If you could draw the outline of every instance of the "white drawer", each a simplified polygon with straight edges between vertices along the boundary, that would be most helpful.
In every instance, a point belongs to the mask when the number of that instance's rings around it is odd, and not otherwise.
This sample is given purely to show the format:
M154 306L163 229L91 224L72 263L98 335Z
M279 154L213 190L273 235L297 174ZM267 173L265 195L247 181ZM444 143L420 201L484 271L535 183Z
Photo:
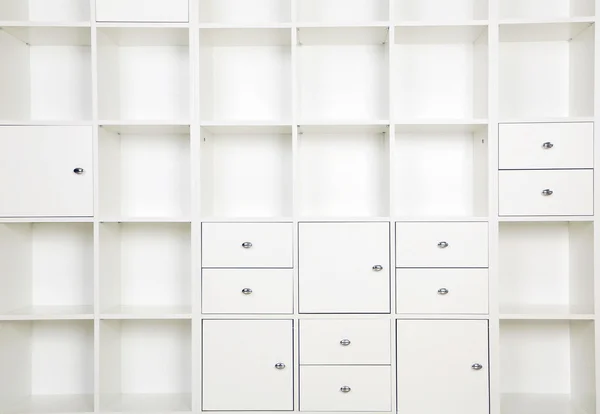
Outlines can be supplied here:
M203 269L202 274L202 308L204 313L231 314L249 314L293 313L293 269Z
M266 268L272 267L289 268L293 267L293 223L203 223L202 228L202 267L236 267L251 268L255 267Z
M331 365L342 364L391 364L391 328L389 320L300 320L300 364L327 364Z
M188 0L96 0L96 21L102 22L189 22L189 9Z
M593 159L594 128L593 123L534 123L530 124L506 124L500 125L499 152L499 169L508 169L593 168Z
M350 412L362 411L371 412L384 412L391 411L391 366L300 366L300 411L308 411L325 412L329 411Z
M593 215L593 170L538 170L534 171L499 171L499 215L504 216L551 215Z
M422 314L488 314L488 269L396 269L396 305L397 313Z
M488 224L484 222L402 222L396 224L396 267L488 267Z

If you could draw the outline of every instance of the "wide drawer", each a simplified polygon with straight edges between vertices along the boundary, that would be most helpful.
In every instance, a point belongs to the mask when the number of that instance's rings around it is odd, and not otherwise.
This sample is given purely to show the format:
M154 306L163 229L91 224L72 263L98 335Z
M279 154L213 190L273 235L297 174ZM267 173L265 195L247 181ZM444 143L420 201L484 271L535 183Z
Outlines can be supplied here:
M593 168L593 162L594 130L593 123L536 123L531 124L506 124L500 125L499 152L499 169L549 169L554 168L558 169L573 168Z
M293 230L292 223L203 223L202 228L202 267L223 267L264 268L274 267L283 268L291 268L293 264Z
M202 308L204 313L231 314L247 314L293 313L293 269L204 269L202 273Z
M188 0L96 0L96 20L102 22L189 22L189 9Z
M420 314L488 314L488 269L396 269L396 303L397 313Z
M484 222L401 222L396 224L396 267L488 267L488 224Z
M390 344L391 340L391 328L389 320L300 320L300 364L323 364L327 365L346 364L391 364L391 358Z
M555 215L593 215L593 170L537 170L533 171L499 171L499 215L504 216Z
M352 412L356 411L373 412L384 412L391 411L391 366L300 366L300 410L322 412L329 411Z

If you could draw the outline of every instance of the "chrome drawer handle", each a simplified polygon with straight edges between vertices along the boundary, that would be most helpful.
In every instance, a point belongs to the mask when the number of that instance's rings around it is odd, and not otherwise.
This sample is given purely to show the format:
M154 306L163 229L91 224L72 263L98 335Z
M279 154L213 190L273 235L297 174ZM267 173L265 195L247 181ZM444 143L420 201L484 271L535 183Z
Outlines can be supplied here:
M438 294L441 295L447 295L449 292L449 290L445 288L441 288L438 290Z
M73 170L74 173L78 175L82 175L85 171L83 168L79 168L79 167Z
M276 363L275 366L275 368L279 370L282 370L287 366L283 363Z
M482 369L484 367L481 365L482 364L476 363L472 365L472 369L478 371Z
M249 295L253 293L252 289L248 288L243 288L241 292L245 295Z
M438 247L443 249L448 247L449 245L450 244L444 241L438 243Z
M352 389L348 386L342 386L340 389L341 392L345 393L349 393L351 390Z
M545 196L551 196L553 193L553 191L549 189L546 189L542 191L542 195Z
M351 343L352 342L348 339L342 339L340 342L341 345L344 346L349 346Z
M252 247L252 243L250 242L244 242L243 244L242 242L242 247L246 249L248 249Z
M375 271L378 272L383 270L383 267L380 265L375 265L371 268Z
M545 149L549 149L553 148L553 146L555 145L550 142L546 142L541 146Z

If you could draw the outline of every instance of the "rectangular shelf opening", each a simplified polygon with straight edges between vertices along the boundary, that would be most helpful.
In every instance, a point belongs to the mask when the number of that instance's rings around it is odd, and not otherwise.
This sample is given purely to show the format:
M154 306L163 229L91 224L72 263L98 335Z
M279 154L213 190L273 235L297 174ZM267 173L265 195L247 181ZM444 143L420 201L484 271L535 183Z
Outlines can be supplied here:
M407 217L483 217L488 215L488 193L487 189L488 175L488 138L487 125L438 125L434 126L420 125L404 126L400 125L396 127L394 174L394 216Z
M188 29L172 28L142 28L127 27L123 28L98 28L98 92L99 117L103 120L148 121L169 121L175 124L189 124L190 114L190 96L189 33Z
M389 215L389 132L387 127L377 126L346 126L304 126L299 128L298 147L298 180L299 214L304 217L384 217Z
M499 112L501 119L560 118L571 117L590 117L594 115L594 61L595 29L592 23L547 23L545 24L506 24L500 26L499 69L499 91L500 95Z
M90 4L89 0L0 0L0 21L47 22L65 23L90 22Z
M395 34L395 52L393 89L394 99L394 121L397 123L413 119L421 120L426 119L486 119L488 111L488 30L486 25L472 25L474 26L397 27Z
M11 223L0 225L0 315L9 315L29 317L93 314L93 225L89 223Z
M275 122L284 124L290 122L292 109L291 88L291 29L253 29L205 29L200 31L200 82L201 96L200 109L201 120L205 122L242 122L246 121L270 123Z
M542 20L563 19L583 17L593 17L595 12L595 4L594 0L503 0L499 2L499 11L500 19L509 19Z
M275 218L292 216L292 127L202 127L202 186L202 208L203 216L210 217L241 218Z
M289 23L291 20L291 0L199 0L199 18L201 23L212 23L226 25L248 25L259 24L264 25L280 23Z
M189 219L191 213L190 150L190 133L189 126L104 126L99 129L100 216L104 219L154 218L167 220Z
M191 411L191 321L128 320L118 321L102 320L100 324L100 411L105 412L143 412L147 413L186 412Z
M395 0L395 19L397 23L405 22L436 23L463 22L482 20L488 20L488 0Z
M0 407L0 411L4 414L87 413L94 411L94 325L92 321L14 321L0 323Z
M0 28L0 53L5 63L0 66L0 119L10 121L85 121L92 119L92 103L91 34L89 28L58 27L19 27L5 26Z
M389 8L387 0L297 0L297 20L301 22L329 24L336 23L370 23L375 22L388 21Z
M594 321L500 321L501 405L502 414L542 413L551 414L581 413L591 414L595 412L595 385L594 364L595 356Z
M594 246L593 223L587 222L520 222L508 223L500 223L499 248L500 310L502 314L551 315L594 314Z
M302 124L327 123L355 123L363 121L367 124L389 119L388 104L388 43L389 31L384 27L355 27L351 28L298 28L298 74L299 116Z
M123 315L123 317L174 317L191 313L191 233L190 224L180 223L101 223L100 228L100 312L104 315Z

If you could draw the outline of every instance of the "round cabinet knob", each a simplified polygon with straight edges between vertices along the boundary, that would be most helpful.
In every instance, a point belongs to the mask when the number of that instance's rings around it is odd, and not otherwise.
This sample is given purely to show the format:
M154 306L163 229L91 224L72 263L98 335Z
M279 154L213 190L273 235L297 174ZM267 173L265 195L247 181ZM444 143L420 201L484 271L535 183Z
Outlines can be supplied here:
M476 363L472 365L472 369L478 371L482 369L484 367L481 365L482 364Z
M276 363L275 366L276 369L281 370L282 370L286 367L284 363Z
M72 171L76 174L81 175L86 171L82 168L78 168L80 167L76 168Z
M553 191L549 189L546 189L542 191L542 195L545 196L551 196L553 193Z
M348 386L342 386L340 389L341 392L345 393L349 393L351 390L352 389Z
M441 295L447 295L449 292L449 290L445 288L441 288L438 290L438 294Z
M242 247L246 249L248 249L252 247L252 243L250 242L244 242L243 244L242 242Z
M378 272L383 270L383 267L380 265L375 265L371 268L375 271Z
M342 339L340 342L341 345L344 346L349 346L351 343L352 342L348 339Z
M438 247L442 249L446 248L450 245L446 242L444 241L442 241L438 243Z
M244 288L243 290L242 288L242 293L245 295L249 295L253 293L252 289L248 288Z
M545 149L549 149L553 148L553 146L555 145L550 142L546 142L541 146Z

